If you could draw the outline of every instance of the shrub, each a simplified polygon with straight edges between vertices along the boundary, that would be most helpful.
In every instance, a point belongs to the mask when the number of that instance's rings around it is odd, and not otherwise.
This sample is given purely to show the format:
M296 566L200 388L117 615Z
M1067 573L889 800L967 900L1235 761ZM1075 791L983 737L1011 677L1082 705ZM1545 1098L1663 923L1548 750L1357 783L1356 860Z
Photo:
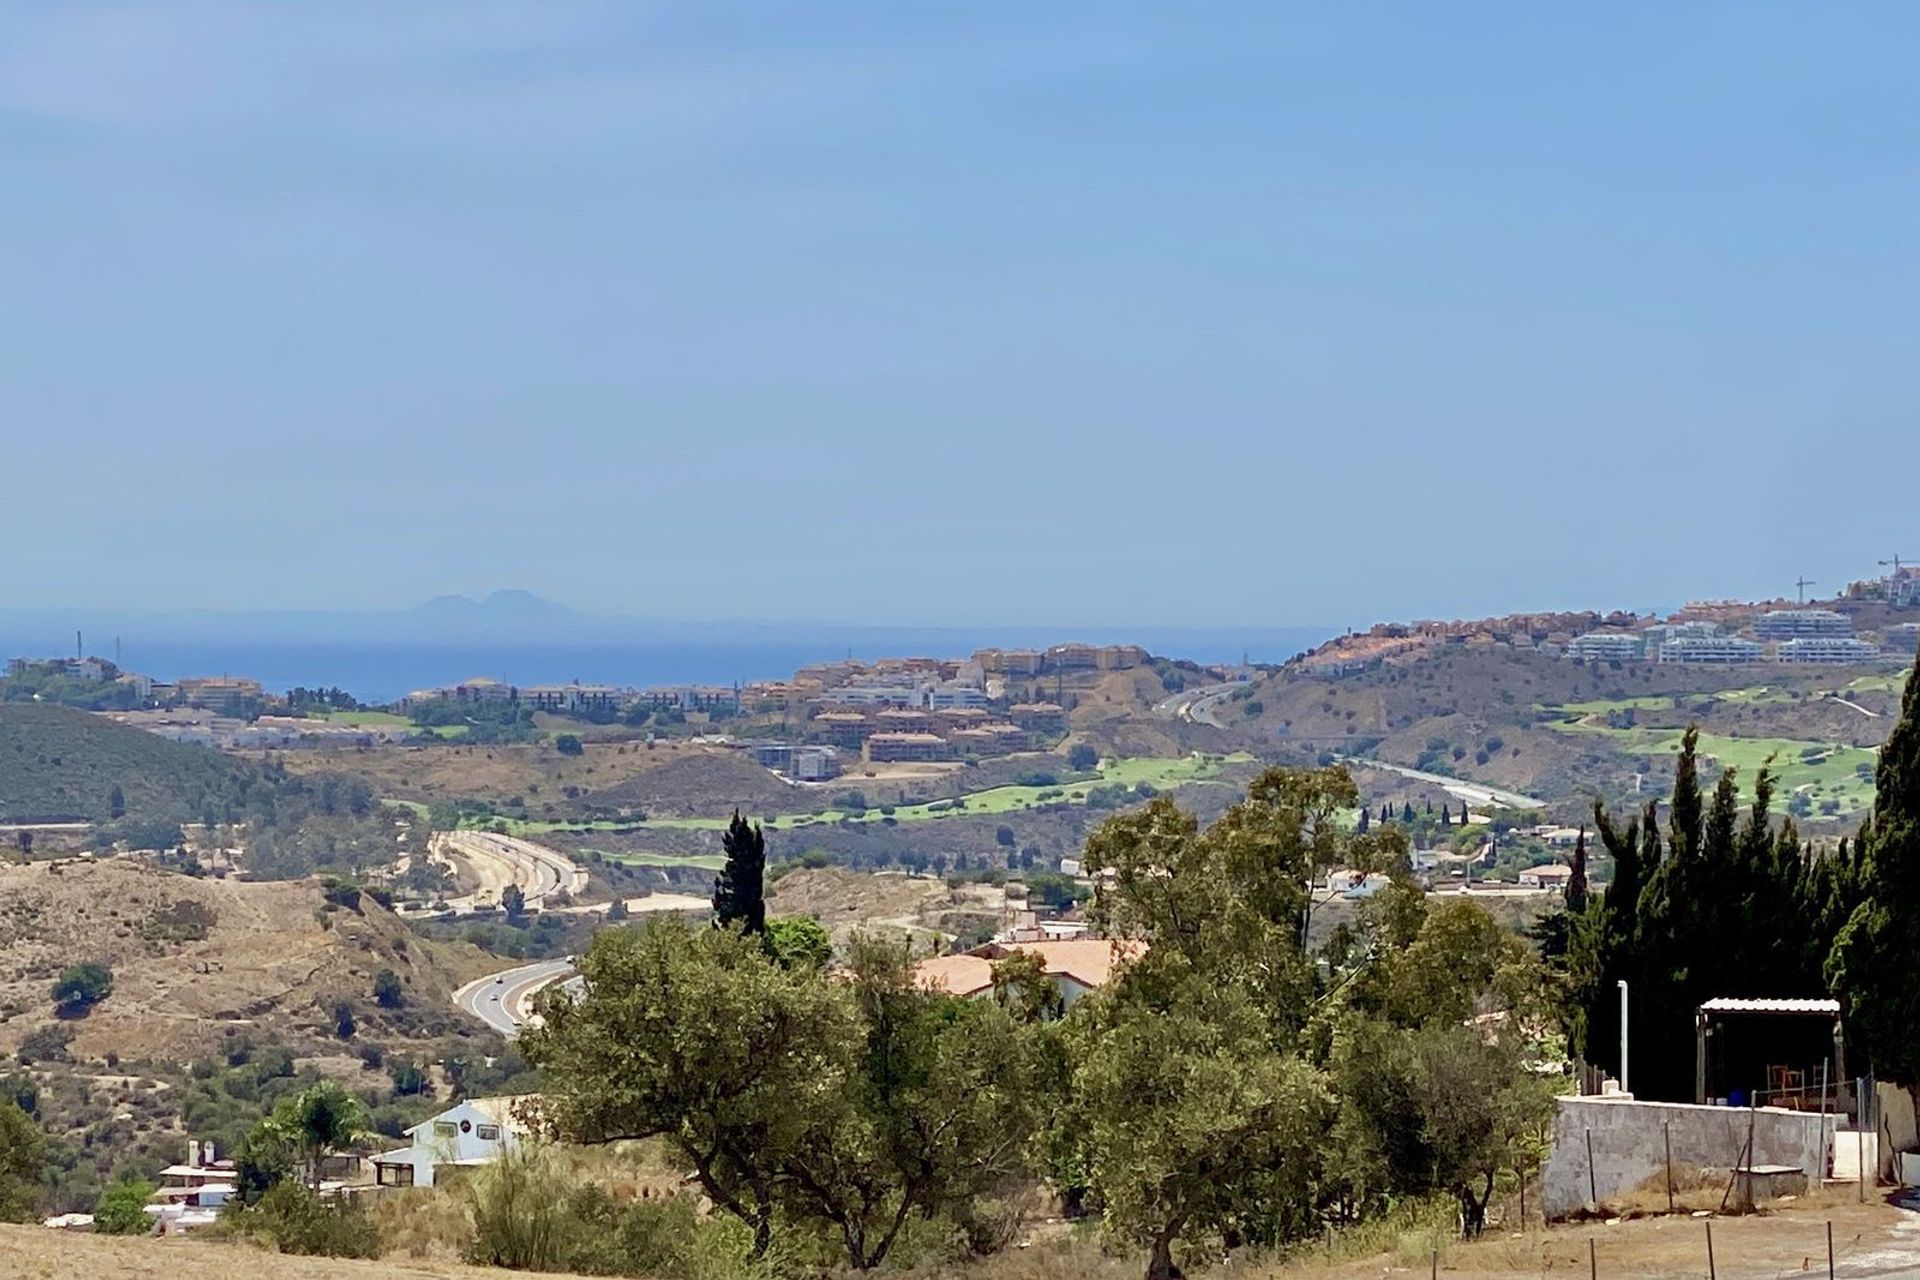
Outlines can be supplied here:
M269 1243L281 1253L352 1258L376 1258L382 1250L378 1232L359 1204L342 1198L322 1198L290 1178L274 1184L255 1205L236 1214L239 1229Z
M52 997L61 1017L81 1017L111 993L113 983L111 971L103 964L87 963L69 967L63 971L52 990Z
M372 992L376 1003L383 1009L397 1009L404 1003L404 992L400 978L393 970L383 968L375 976Z
M213 910L195 901L183 899L166 908L155 908L141 927L141 938L153 942L183 942L204 940L217 922L217 915Z
M554 743L555 749L561 756L578 757L584 755L584 748L579 736L572 734L562 734L557 736Z
M1069 750L1067 758L1070 768L1077 772L1083 772L1094 769L1099 764L1099 754L1096 749L1085 743L1077 743Z
M395 1058L388 1063L387 1071L396 1096L415 1096L425 1094L428 1080L419 1065L408 1060Z
M145 1206L155 1191L154 1184L141 1180L123 1180L101 1192L93 1211L95 1233L115 1235L144 1234L152 1228L155 1220L145 1212Z

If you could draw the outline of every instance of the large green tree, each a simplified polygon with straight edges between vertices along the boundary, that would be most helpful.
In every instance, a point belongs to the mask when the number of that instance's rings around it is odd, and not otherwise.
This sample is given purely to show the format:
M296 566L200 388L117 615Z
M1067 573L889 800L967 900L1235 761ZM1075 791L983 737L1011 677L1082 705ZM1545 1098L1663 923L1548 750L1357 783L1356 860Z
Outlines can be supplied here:
M45 1146L43 1135L32 1119L10 1099L0 1099L0 1222L24 1222L33 1220L40 1196L40 1183L44 1168Z
M1175 1245L1204 1233L1276 1242L1314 1229L1320 1163L1334 1107L1325 1079L1304 1052L1302 1031L1314 1008L1316 979L1308 947L1312 883L1327 866L1405 867L1405 840L1397 830L1355 835L1338 816L1358 803L1357 791L1346 772L1268 770L1251 783L1247 797L1205 830L1164 796L1105 824L1087 843L1087 863L1108 879L1096 903L1095 917L1109 932L1149 944L1105 992L1080 1002L1068 1022L1072 1102L1062 1116L1065 1163L1080 1171L1111 1235L1146 1247L1150 1280L1176 1275Z
M295 1166L303 1173L309 1189L319 1188L322 1166L327 1156L346 1150L371 1130L370 1114L362 1100L335 1081L323 1081L285 1099L249 1135L245 1144L252 1164L279 1171ZM277 1179L270 1175L263 1180L269 1183Z
M1009 1180L1030 1176L1034 1140L1053 1106L1039 1036L993 1002L958 1000L916 984L907 946L864 937L853 944L847 984L863 1025L862 1054L842 1083L842 1094L782 1162L779 1185L790 1214L826 1224L838 1234L850 1265L863 1271L883 1264L911 1216L965 1220L977 1202Z
M829 976L810 963L783 965L756 940L729 929L698 930L668 918L641 932L605 931L581 960L584 997L550 1001L543 1025L523 1035L522 1052L548 1075L545 1123L562 1136L587 1143L662 1136L716 1205L752 1226L757 1255L768 1252L777 1221L822 1230L860 1271L882 1264L913 1217L963 1219L983 1196L1007 1179L1029 1175L1035 1137L1051 1104L1043 1030L1023 1026L992 1002L960 1001L917 985L905 947L856 939L845 976Z
M764 833L758 824L749 824L736 809L722 840L725 862L717 877L712 900L716 923L723 927L736 925L747 933L760 934L766 927L764 881L766 858Z
M859 1038L857 1018L844 990L829 986L809 967L786 968L771 961L758 941L728 929L694 930L677 917L664 917L644 931L603 930L579 962L585 995L548 1001L542 1025L524 1032L519 1044L527 1061L547 1072L546 1121L556 1133L589 1144L659 1136L697 1179L710 1201L753 1227L756 1255L764 1255L772 1241L779 1169L818 1118L836 1104Z
M1503 929L1480 904L1456 899L1431 908L1410 896L1389 916L1372 923L1371 961L1349 985L1347 1006L1331 1014L1334 1043L1330 1066L1343 1109L1335 1137L1332 1177L1348 1214L1383 1208L1393 1196L1441 1193L1456 1197L1466 1235L1479 1235L1496 1188L1539 1158L1552 1108L1552 1083L1528 1068L1534 1061L1555 1059L1554 1046L1542 1043L1548 992L1541 963L1521 939Z
M1835 941L1827 974L1845 1002L1850 1034L1864 1050L1876 1075L1902 1085L1920 1100L1920 985L1913 981L1912 962L1920 952L1920 669L1908 678L1899 719L1881 750L1877 769L1875 806L1862 838L1859 866L1838 869L1827 887L1829 903L1840 890L1838 883L1852 874L1864 893Z

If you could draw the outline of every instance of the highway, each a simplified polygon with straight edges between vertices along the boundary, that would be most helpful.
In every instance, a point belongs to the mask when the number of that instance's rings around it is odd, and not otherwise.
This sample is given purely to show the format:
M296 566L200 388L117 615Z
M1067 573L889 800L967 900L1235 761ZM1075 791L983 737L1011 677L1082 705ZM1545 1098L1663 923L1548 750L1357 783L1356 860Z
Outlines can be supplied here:
M1366 757L1342 756L1337 758L1341 763L1384 770L1415 780L1435 785L1456 798L1477 804L1529 810L1546 808L1544 801L1517 793L1392 764Z
M1238 689L1246 687L1243 683L1233 682L1209 685L1181 691L1155 704L1154 713L1162 718L1182 720L1218 728L1226 727L1215 717L1214 708Z
M464 860L481 880L477 891L448 903L458 913L498 905L501 894L508 885L519 886L527 909L538 910L546 898L563 891L576 896L587 889L587 873L561 853L526 840L483 831L452 831L433 836L432 854L441 861Z
M468 983L452 994L455 1006L505 1035L513 1036L530 1015L529 1005L533 996L553 983L564 980L575 971L571 958L538 962L510 969Z

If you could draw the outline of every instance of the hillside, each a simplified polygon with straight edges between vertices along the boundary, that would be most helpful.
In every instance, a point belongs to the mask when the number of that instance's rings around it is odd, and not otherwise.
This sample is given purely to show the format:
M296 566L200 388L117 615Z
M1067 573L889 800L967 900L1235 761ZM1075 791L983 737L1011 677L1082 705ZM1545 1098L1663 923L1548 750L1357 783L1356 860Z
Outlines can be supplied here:
M110 796L119 786L129 816L179 821L197 818L203 798L221 793L234 784L244 767L210 749L169 741L86 712L48 704L0 702L0 821L105 820L110 816Z
M355 908L329 906L315 881L255 883L192 878L124 859L0 867L0 1054L14 1054L30 1036L52 1029L72 1037L65 1052L78 1060L147 1059L186 1062L206 1055L225 1038L243 1029L299 1054L340 1053L331 1013L336 1002L347 999L359 1010L365 1036L393 1040L437 1034L453 1023L448 997L454 986L498 965L475 948L426 942L365 896ZM56 1017L49 992L63 968L82 961L106 964L113 972L113 993L84 1018L63 1022ZM393 969L405 984L413 1015L404 1019L373 1008L369 997L376 972Z
M1664 774L1685 726L1700 725L1709 762L1738 768L1748 777L1770 756L1801 821L1839 826L1856 821L1867 802L1872 753L1889 728L1901 677L1888 667L1711 667L1646 663L1589 664L1542 652L1489 644L1417 647L1361 671L1339 674L1298 665L1269 676L1221 708L1221 719L1248 750L1293 762L1350 753L1538 796L1563 817L1577 818L1596 796L1618 804L1632 799L1645 776ZM1426 784L1395 785L1389 798L1422 791Z

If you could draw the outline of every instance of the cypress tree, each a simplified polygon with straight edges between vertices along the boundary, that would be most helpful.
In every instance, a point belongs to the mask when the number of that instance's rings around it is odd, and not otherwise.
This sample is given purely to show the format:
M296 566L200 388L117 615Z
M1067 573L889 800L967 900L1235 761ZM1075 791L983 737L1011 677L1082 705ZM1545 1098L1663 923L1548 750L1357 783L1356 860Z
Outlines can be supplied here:
M1467 825L1470 821L1470 816L1467 802L1463 799L1461 803L1460 822L1463 825Z
M1669 825L1669 856L1677 858L1683 857L1700 848L1703 830L1703 806L1698 777L1696 752L1698 737L1698 727L1690 725L1683 735L1681 750L1677 759Z
M1920 955L1920 669L1919 665L1905 687L1900 718L1881 750L1876 776L1876 804L1854 853L1864 894L1838 938L1828 963L1828 975L1846 1003L1850 1032L1864 1048L1876 1075L1902 1085L1920 1100L1920 987L1912 973L1913 956Z
M1364 835L1369 831L1371 814L1370 807L1364 806L1359 811L1357 827L1357 833Z
M1406 823L1411 824L1415 819L1415 811L1410 801L1403 803L1402 816L1402 821Z
M1585 828L1582 827L1577 837L1571 861L1571 872L1565 898L1566 911L1572 915L1578 915L1585 911L1588 899L1587 862Z
M756 935L764 932L766 921L764 892L765 850L764 834L758 824L749 825L736 809L721 842L726 861L716 879L712 902L717 926L724 927L738 923L745 932Z

